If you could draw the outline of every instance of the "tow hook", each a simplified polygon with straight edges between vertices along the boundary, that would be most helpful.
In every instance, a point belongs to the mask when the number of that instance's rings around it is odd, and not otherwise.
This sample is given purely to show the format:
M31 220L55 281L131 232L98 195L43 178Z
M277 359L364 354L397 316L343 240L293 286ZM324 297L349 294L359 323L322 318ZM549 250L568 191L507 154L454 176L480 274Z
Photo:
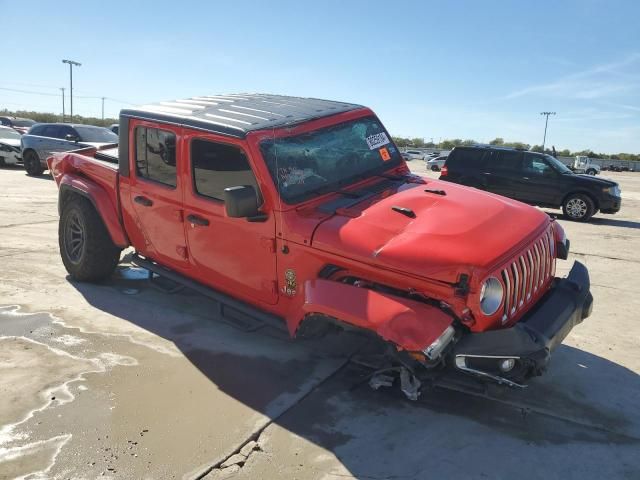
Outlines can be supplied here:
M369 385L372 389L377 390L381 387L392 387L394 380L394 376L391 374L399 371L400 383L400 388L401 390L409 400L417 401L421 393L421 382L410 370L405 367L400 367L398 368L391 368L379 370L372 375L369 381Z

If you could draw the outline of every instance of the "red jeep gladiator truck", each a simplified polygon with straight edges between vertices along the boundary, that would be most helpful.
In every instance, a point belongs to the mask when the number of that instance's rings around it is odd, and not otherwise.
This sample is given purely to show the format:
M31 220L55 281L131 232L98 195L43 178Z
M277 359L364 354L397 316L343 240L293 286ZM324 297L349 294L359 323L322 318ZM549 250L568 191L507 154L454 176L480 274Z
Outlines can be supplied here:
M47 160L59 189L59 245L63 263L73 280L98 282L112 275L124 248L134 247L133 263L219 299L247 314L286 325L292 337L321 330L324 324L369 332L392 347L386 350L417 380L437 372L462 372L484 382L518 387L544 371L551 354L573 327L591 314L592 298L587 268L577 261L566 278L555 278L556 259L567 259L569 244L560 225L540 210L498 195L411 174L387 130L368 107L316 99L254 94L207 96L159 103L121 111L119 148L92 148L55 155Z

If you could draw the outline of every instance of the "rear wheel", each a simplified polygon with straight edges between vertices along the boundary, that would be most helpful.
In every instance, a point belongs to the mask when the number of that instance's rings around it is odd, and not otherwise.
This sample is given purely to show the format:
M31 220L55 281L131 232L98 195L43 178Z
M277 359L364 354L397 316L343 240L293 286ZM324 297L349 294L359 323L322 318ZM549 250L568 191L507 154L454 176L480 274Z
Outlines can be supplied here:
M36 176L40 175L44 172L44 168L41 166L40 159L34 150L29 150L24 153L23 161L24 165L26 171L29 176Z
M596 209L593 200L586 195L578 193L574 194L570 194L565 200L563 207L563 212L565 216L574 221L581 221L583 222L589 220L594 214Z
M107 230L103 223L101 218L91 203L83 197L76 195L64 204L59 224L59 247L62 260L66 269L73 279L81 281L96 282L108 278L114 271L119 261L121 250L113 243Z
M590 169L586 171L587 174L593 176L595 176L597 172L596 171L595 169Z

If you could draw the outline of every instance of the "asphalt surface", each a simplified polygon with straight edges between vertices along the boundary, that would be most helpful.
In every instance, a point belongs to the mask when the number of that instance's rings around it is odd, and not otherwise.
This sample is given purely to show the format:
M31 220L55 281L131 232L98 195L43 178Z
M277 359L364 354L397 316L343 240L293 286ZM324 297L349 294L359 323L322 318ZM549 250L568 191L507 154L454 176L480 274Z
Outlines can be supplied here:
M640 478L640 326L636 320L640 305L640 173L604 173L621 184L624 209L616 216L597 215L590 224L572 223L559 218L573 244L570 261L557 263L559 273L567 273L574 259L584 262L590 270L595 301L593 315L574 330L556 352L547 375L533 381L526 390L465 393L440 388L425 392L417 402L407 401L396 387L371 391L352 355L362 347L362 339L346 335L328 337L319 341L293 342L280 332L238 315L219 318L214 303L186 290L170 293L125 262L110 281L97 286L70 282L59 259L57 243L57 191L51 177L29 178L20 169L0 168L0 478L297 478L301 479L538 478ZM424 162L412 161L412 170L421 172Z

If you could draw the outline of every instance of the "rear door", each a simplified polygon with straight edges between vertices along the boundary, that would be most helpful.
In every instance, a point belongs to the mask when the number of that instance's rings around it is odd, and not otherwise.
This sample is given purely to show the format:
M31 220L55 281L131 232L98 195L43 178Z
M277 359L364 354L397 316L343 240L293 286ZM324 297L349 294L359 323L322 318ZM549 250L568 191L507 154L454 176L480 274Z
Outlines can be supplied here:
M130 123L130 154L133 160L129 182L130 186L129 192L136 229L141 232L136 249L146 256L164 265L177 270L183 270L189 266L183 223L182 194L184 188L180 173L184 168L182 147L180 143L182 128L171 125L164 125L132 119Z
M223 194L225 188L243 185L250 185L260 192L248 153L243 147L242 142L212 134L194 134L185 138L185 146L189 152L189 185L185 186L185 229L191 264L195 275L204 283L247 300L256 300L269 304L275 304L278 298L277 287L275 243L275 221L272 214L262 222L250 222L243 218L231 218L226 216Z
M457 148L450 153L446 159L445 164L448 170L448 179L457 183L482 189L487 189L486 175L484 175L484 168L487 161L486 156L487 152L485 149L473 148L466 148Z
M492 150L490 159L486 164L482 174L486 180L487 184L487 190L500 195L520 200L521 196L518 186L517 181L521 175L522 159L522 152L514 150Z

